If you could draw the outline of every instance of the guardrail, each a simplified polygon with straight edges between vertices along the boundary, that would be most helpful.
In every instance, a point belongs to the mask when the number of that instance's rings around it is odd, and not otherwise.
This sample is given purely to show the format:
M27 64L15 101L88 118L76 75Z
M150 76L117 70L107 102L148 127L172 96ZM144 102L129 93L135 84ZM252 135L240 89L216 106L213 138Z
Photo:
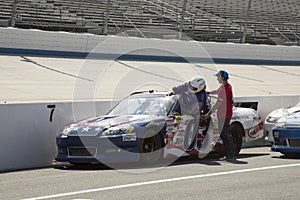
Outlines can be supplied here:
M300 65L300 47L294 46L279 46L259 45L222 43L187 41L151 39L144 38L126 37L109 36L86 34L78 34L62 32L51 32L35 30L29 30L9 28L0 28L0 53L11 54L27 54L47 56L74 57L86 57L91 52L95 53L95 56L104 59L109 59L115 57L122 59L133 60L141 60L183 62L187 60L197 63L204 63L208 62L223 63L254 64L265 64L296 65ZM154 51L143 51L143 48L150 48L155 49L171 49L174 55L170 56L170 52ZM102 45L101 52L92 52L96 47ZM199 54L199 49L207 53ZM127 50L140 50L131 52Z

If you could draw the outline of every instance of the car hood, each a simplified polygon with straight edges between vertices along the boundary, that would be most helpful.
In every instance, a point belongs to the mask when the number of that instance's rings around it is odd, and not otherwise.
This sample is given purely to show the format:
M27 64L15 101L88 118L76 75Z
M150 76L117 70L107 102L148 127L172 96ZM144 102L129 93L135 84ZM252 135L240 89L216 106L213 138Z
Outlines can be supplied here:
M282 108L272 111L269 115L269 116L276 117L281 117L287 114L298 112L300 111L300 104L299 106L289 107Z
M266 120L274 123L275 122L276 122L282 117L286 115L298 112L300 112L300 105L296 105L298 106L290 107L286 107L278 109L275 110L271 112L271 113L267 115Z
M300 112L296 112L298 113L294 113L288 114L284 116L278 120L278 123L285 123L287 127L299 127L300 129Z
M103 116L91 118L84 120L71 124L64 129L63 133L67 135L70 134L70 135L81 134L88 134L95 135L103 132L109 129L113 130L117 130L122 132L126 131L130 126L130 128L137 127L143 127L152 122L165 121L163 120L167 117L163 116L159 116L141 115L124 115L120 116Z

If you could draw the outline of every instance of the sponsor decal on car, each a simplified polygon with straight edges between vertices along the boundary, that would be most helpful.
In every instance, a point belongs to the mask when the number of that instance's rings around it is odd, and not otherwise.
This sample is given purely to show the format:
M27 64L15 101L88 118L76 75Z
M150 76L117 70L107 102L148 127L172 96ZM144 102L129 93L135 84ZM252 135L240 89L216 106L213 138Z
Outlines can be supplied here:
M156 126L160 126L160 123L156 122L152 122L148 123L145 127Z
M263 122L259 122L261 123L258 123L255 127L251 128L248 132L249 137L254 138L258 137L257 136L257 133L263 129Z
M136 133L125 133L127 134L122 134L122 139L124 142L129 141L136 141L137 140Z

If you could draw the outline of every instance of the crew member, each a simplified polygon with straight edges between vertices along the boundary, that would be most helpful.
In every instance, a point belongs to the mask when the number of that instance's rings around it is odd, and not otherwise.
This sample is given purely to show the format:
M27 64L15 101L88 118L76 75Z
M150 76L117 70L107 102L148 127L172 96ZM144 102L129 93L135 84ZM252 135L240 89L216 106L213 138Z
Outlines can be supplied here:
M196 76L198 77L195 77L191 80L187 82L181 84L172 88L172 91L168 93L168 95L181 94L180 97L180 101L181 113L184 114L191 114L197 118L198 120L201 114L202 115L203 115L207 113L208 109L207 102L206 83L204 79L200 77Z
M229 76L228 72L224 71L225 70L221 70L216 74L218 82L221 84L218 89L213 91L207 92L209 94L217 94L217 101L216 103L205 116L207 120L213 112L217 111L218 124L219 130L221 130L220 136L223 141L225 150L226 160L229 161L233 161L236 159L235 156L235 146L231 135L230 126L230 121L232 117L233 101L233 96L232 87L230 83L228 82Z

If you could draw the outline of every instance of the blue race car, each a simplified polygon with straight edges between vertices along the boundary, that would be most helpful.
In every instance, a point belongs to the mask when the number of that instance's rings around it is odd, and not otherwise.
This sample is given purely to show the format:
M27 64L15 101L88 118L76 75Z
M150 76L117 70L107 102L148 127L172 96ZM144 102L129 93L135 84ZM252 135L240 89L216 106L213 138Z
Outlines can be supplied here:
M280 118L275 126L272 131L273 132L273 136L275 141L271 148L273 152L274 151L279 152L289 157L290 156L300 155L300 112L295 112L297 113L293 113L283 116L285 117Z
M216 113L213 113L210 120L199 125L199 119L186 111L188 107L193 107L194 102L190 102L186 105L187 99L180 95L166 96L167 92L156 92L150 91L135 93L124 99L106 115L90 118L68 125L62 132L58 134L56 140L58 149L58 153L55 160L59 162L67 162L75 164L90 163L116 163L133 162L138 161L145 164L156 163L164 158L173 157L177 157L192 155L203 155L203 157L212 151L225 154L220 137L217 122ZM237 149L237 155L242 147L242 143L254 140L262 136L262 127L263 123L260 119L255 110L248 108L235 108L233 110L233 117L231 123L231 130ZM209 97L209 104L213 104L217 100L213 97ZM195 106L199 105L197 101Z
M264 132L266 136L265 139L265 141L273 144L274 142L274 140L272 130L279 119L286 115L288 115L292 113L295 113L300 111L300 103L299 101L296 105L289 107L285 107L277 109L268 114L265 119L264 126Z

